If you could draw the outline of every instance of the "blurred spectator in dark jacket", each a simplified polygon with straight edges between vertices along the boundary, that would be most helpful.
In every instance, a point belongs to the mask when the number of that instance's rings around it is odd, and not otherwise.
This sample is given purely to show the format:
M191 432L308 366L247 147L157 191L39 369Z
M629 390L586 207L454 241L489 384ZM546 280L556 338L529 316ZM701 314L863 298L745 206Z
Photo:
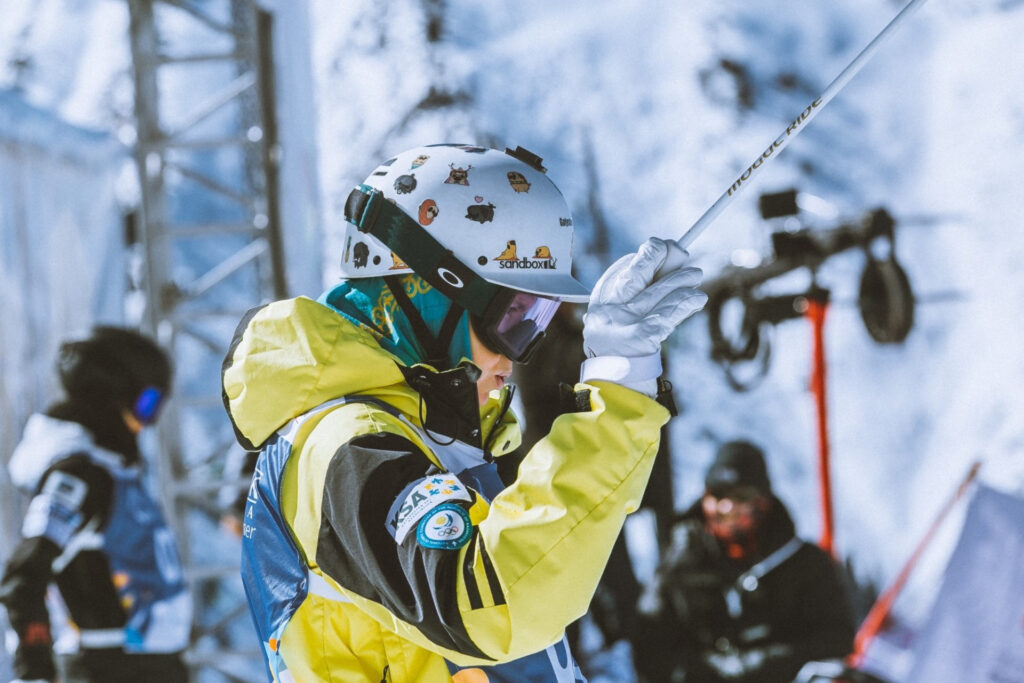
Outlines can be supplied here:
M849 599L839 569L830 556L816 546L799 539L786 506L773 494L762 451L748 442L736 441L723 444L706 474L704 495L678 521L654 583L641 599L635 664L642 681L654 682L716 683L724 681L790 683L806 661L842 658L851 651L855 625Z

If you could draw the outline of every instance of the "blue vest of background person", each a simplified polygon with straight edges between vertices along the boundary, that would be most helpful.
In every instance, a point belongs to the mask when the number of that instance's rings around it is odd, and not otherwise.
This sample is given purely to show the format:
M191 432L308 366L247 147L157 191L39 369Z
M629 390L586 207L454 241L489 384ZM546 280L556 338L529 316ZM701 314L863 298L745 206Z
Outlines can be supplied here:
M833 559L817 546L800 540L785 506L772 492L762 450L750 442L736 441L723 444L706 474L705 495L680 517L653 584L643 597L635 663L643 681L790 683L807 661L843 658L851 651L855 625L846 585Z
M43 413L31 416L9 466L13 483L32 497L21 528L21 539L3 571L0 594L15 635L14 674L21 680L73 683L148 681L179 683L188 679L181 655L188 643L192 609L174 539L160 506L145 484L145 472L136 437L142 429L154 422L171 385L172 367L166 354L148 338L124 328L97 325L88 338L65 342L59 351L58 372L66 396ZM55 582L77 636L77 643L55 663L46 594L50 582Z
M260 452L242 520L242 576L270 679L274 681L568 683L585 680L565 641L565 627L585 613L626 516L640 504L669 411L657 401L661 343L678 324L705 304L699 270L686 266L686 253L673 242L653 238L609 268L592 293L571 275L573 224L567 203L535 154L447 144L410 149L382 162L346 201L347 228L341 256L345 278L316 301L301 297L268 304L250 312L240 324L222 369L225 404L243 446ZM509 481L501 481L495 460L514 450L521 439L508 382L515 363L527 362L563 301L590 302L582 337L587 356L579 383L568 389L565 410L527 453Z

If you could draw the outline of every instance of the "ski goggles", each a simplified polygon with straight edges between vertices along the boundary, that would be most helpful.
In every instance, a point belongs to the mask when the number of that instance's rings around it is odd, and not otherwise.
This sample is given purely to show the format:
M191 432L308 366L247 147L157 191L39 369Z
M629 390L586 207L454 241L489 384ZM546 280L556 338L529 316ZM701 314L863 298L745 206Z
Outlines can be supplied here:
M489 349L519 363L527 363L541 340L560 303L559 299L515 290L487 281L465 265L395 205L385 200L379 190L361 186L350 193L345 209L346 219L385 244L425 281L470 313L473 328L481 342Z
M472 316L471 320L474 331L485 347L518 363L528 362L545 335L545 331L560 305L560 300L520 291L503 288L492 300L483 316Z
M155 422L166 397L165 392L156 387L151 386L143 389L136 400L132 409L132 413L137 420L145 425L150 425Z

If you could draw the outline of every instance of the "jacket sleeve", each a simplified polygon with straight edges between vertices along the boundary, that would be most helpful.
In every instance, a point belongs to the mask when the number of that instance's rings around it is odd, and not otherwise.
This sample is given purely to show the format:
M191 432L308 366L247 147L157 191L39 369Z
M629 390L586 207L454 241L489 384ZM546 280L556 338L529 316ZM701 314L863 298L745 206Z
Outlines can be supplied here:
M80 628L90 628L95 619L87 614L105 611L110 615L115 608L123 625L123 615L114 592L104 555L95 550L76 551L82 534L87 532L87 524L102 525L105 521L110 499L111 476L82 456L76 456L63 461L47 472L25 515L21 532L22 537L5 568L0 583L0 600L6 608L10 624L18 639L18 645L14 655L14 674L21 679L51 680L55 677L50 622L45 601L48 585L55 579L55 570L61 574L58 580L72 616ZM63 584L66 580L80 583L77 606Z
M429 547L413 532L398 540L387 526L389 516L425 476L426 456L408 438L385 431L356 438L330 454L324 475L318 537L315 543L299 543L325 574L351 595L364 598L355 602L386 627L460 665L513 660L541 650L561 638L564 628L586 611L626 515L639 506L669 412L648 397L611 383L596 382L577 388L589 393L590 410L557 417L548 436L538 442L523 460L516 480L489 503L479 495L445 501L465 510L470 534L460 544L447 548ZM317 451L331 441L330 417L317 429L303 448L305 458L326 458Z
M24 538L19 542L5 568L0 584L0 600L6 608L10 625L17 637L17 646L14 653L14 673L17 678L27 680L53 680L56 674L52 654L52 641L49 618L45 603L45 595L48 582L52 576L51 563L59 554L59 549L51 540L41 537Z

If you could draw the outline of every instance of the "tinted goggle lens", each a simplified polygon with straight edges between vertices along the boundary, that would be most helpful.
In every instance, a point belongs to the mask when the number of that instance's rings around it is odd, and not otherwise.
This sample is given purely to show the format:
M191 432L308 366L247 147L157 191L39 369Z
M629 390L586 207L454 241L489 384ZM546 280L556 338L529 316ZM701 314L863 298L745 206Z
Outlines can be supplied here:
M141 422L148 425L154 423L164 402L165 393L157 387L146 387L140 394L136 401L132 411L135 417Z
M544 335L545 330L554 316L561 302L557 300L523 292L509 290L496 297L482 323L482 329L478 331L484 343L492 350L520 363L527 361Z

